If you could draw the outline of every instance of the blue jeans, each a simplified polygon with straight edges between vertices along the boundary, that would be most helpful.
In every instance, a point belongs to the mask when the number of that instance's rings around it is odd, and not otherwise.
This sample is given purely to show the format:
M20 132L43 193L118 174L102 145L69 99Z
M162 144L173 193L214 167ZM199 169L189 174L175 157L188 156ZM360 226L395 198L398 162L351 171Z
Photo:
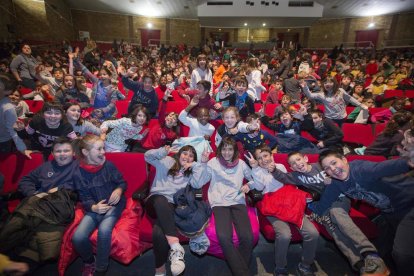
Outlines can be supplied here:
M118 204L112 208L105 214L98 214L94 212L87 212L73 235L72 240L75 249L85 263L93 258L93 252L92 245L89 238L93 231L98 227L98 234L96 250L96 271L106 271L109 263L109 258L111 246L112 231L122 212L125 207L126 201L124 197L122 197Z

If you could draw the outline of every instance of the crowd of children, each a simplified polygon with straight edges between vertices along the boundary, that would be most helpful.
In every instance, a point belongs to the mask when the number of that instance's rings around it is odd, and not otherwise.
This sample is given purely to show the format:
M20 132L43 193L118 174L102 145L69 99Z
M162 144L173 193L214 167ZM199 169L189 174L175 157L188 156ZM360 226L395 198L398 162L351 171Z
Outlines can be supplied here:
M145 152L145 160L157 170L145 205L146 210L155 221L153 232L155 275L166 275L167 269L174 275L180 275L185 269L184 249L180 244L174 220L174 193L189 185L197 189L209 182L208 199L214 215L216 232L227 263L233 275L249 275L249 266L253 248L253 233L246 206L246 196L253 188L262 192L265 198L258 206L272 224L276 234L274 275L287 275L287 253L291 235L289 224L295 224L303 237L303 256L296 268L299 275L316 275L313 266L319 234L311 220L316 220L323 224L353 268L362 275L375 274L388 275L393 260L400 276L413 272L412 239L404 245L403 240L409 238L407 227L413 224L414 179L409 175L400 180L389 180L378 186L374 185L383 176L392 176L407 173L414 164L403 158L376 164L365 161L348 163L344 157L343 124L349 120L373 124L386 123L385 129L370 146L354 149L357 154L398 156L405 131L412 131L414 124L411 99L396 99L392 102L384 96L387 90L399 88L405 90L414 89L412 57L398 51L378 52L368 60L363 50L342 51L338 54L276 49L247 59L201 48L174 47L142 48L123 43L104 53L90 41L84 51L70 47L60 52L49 51L33 53L29 44L21 44L21 53L3 62L11 68L0 68L0 153L20 151L30 159L32 151L41 151L46 163L22 180L19 188L26 198L45 196L65 188L77 191L85 214L72 239L74 247L84 263L82 275L104 275L108 269L112 230L125 207L126 184L117 168L105 158L105 152ZM349 218L350 198L366 201L384 211L385 223L395 237L394 248L376 248ZM273 160L273 152L288 153L288 162L293 172L288 173L285 167ZM32 115L24 99L44 101L41 112ZM282 195L300 223L286 215L287 209L275 204ZM88 236L97 228L98 236L95 256ZM320 163L310 164L305 153L320 153ZM128 107L123 115L117 108L117 101L125 101ZM375 105L387 107L381 113L371 114L369 109ZM349 104L358 107L350 118L346 108ZM235 246L232 238L233 226L240 242ZM311 142L303 136L305 130L316 140ZM52 166L55 172L52 178L44 176ZM11 230L0 228L0 239ZM390 182L399 183L395 189L386 186ZM170 107L183 103L185 107L180 110ZM307 205L313 214L309 218L305 213ZM304 191L288 188L294 184ZM208 158L214 148L215 158ZM51 152L55 160L48 161Z

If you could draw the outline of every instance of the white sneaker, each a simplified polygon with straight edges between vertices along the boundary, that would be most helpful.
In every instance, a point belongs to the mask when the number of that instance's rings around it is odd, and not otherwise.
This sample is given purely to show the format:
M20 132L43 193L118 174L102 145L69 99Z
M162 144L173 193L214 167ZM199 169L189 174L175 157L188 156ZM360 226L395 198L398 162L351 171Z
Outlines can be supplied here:
M171 248L169 258L171 265L170 267L172 275L176 276L180 274L184 271L185 267L184 256L185 252L183 247L179 244L178 244Z

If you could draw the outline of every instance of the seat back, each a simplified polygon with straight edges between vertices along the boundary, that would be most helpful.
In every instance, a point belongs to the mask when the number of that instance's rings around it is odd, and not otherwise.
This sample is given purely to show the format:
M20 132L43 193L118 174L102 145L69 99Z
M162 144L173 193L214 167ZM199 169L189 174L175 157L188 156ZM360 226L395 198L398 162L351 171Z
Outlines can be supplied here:
M111 161L116 166L123 176L127 184L127 189L125 195L127 198L132 196L132 195L137 189L144 188L148 184L147 180L148 176L146 164L143 153L106 153L107 160Z
M400 98L404 97L404 91L402 90L385 90L384 95L384 99L391 98L395 98L393 97Z
M382 133L384 130L387 124L385 123L378 123L380 124L375 124L374 129L374 133L375 137Z
M23 155L18 153L14 154L8 154L0 153L0 172L4 177L4 181L3 192L9 192L16 191L19 182L22 177L26 175L39 166L43 163L43 155L40 153L32 153L32 159L28 159Z
M126 100L119 100L118 102L117 100L115 106L116 104L117 111L116 118L120 118L123 116L121 115L126 115L128 112L128 108L130 101Z
M374 141L374 137L372 127L371 125L356 124L350 123L344 123L342 127L342 128L344 135L343 142L347 143L351 143L361 145L368 146Z
M410 98L414 98L414 90L405 90L405 97Z

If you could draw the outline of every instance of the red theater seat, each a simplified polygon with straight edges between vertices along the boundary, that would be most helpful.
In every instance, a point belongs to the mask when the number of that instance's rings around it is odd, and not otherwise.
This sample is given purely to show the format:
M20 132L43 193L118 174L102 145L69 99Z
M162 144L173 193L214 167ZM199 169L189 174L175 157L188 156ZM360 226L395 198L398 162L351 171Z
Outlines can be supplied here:
M377 123L379 124L375 124L374 129L374 133L375 137L382 133L384 130L387 124L385 123Z
M120 118L124 115L127 115L128 113L128 107L130 102L127 100L119 100L115 103L117 110L116 118Z
M400 98L404 97L404 91L402 90L385 90L384 95L384 99L392 98L397 97L395 98Z
M188 103L185 101L176 101L172 102L167 102L166 113L174 112L178 114L188 106Z
M373 130L371 125L356 124L350 123L344 123L342 128L344 135L343 142L367 146L371 144L374 140Z
M122 174L127 183L127 190L124 195L128 198L138 189L143 187L148 184L147 179L147 170L146 163L144 158L144 154L140 153L127 153L122 152L118 153L106 153L106 159L114 163L114 164Z
M414 98L414 90L405 90L405 97L410 98L410 99Z
M42 154L38 153L32 153L32 159L28 159L23 155L19 153L13 154L8 154L0 153L0 171L4 178L4 184L3 189L0 193L7 193L17 191L19 181L22 177L26 175L39 166L43 163L43 158ZM18 200L14 200L9 202L9 211L11 211L18 205Z
M274 114L276 107L280 104L266 104L265 111L265 115L270 116L268 117L273 117L274 115Z

